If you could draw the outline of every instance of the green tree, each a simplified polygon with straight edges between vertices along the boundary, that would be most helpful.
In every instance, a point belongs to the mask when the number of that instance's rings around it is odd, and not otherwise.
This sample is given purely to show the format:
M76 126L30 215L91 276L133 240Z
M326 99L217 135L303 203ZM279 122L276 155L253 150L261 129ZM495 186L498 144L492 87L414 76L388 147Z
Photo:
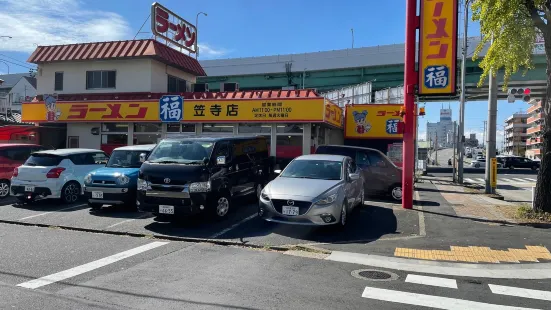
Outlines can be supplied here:
M526 71L533 68L532 57L537 35L541 35L544 39L544 45L547 63L547 88L546 95L541 102L545 121L543 132L543 146L541 162L541 167L539 171L534 204L537 210L551 212L551 0L471 0L471 8L473 12L473 20L480 21L481 25L482 40L477 47L474 60L488 42L493 41L480 64L483 73L479 82L479 87L483 84L492 69L494 73L501 69L504 70L504 91L512 74L522 68Z

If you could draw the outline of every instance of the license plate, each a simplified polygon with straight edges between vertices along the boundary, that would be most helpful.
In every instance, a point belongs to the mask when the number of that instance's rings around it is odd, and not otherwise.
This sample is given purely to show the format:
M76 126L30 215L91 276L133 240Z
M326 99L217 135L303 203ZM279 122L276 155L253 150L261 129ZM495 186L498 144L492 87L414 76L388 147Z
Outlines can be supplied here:
M92 191L92 198L104 199L103 198L103 192L99 191Z
M286 215L290 215L294 216L299 215L299 208L297 207L287 206L283 206L282 209L282 214Z
M159 208L159 213L164 214L174 214L174 206L166 205L160 205Z
M25 192L34 192L35 188L34 186L25 186Z

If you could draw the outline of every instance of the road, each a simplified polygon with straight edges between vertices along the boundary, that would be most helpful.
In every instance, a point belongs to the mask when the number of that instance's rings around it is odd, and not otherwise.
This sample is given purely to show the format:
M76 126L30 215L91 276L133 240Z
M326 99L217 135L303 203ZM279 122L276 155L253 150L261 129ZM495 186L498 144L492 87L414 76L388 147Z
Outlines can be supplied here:
M197 218L177 224L159 223L147 213L135 213L110 208L92 214L84 204L61 205L56 201L42 201L32 205L17 205L9 198L2 203L0 215L0 309L306 309L424 309L428 307L448 309L513 309L508 307L548 309L551 296L549 280L494 279L433 274L405 271L401 268L369 267L360 262L346 263L322 253L291 251L283 252L269 247L275 245L336 241L379 236L390 223L385 222L383 209L399 211L393 203L370 201L353 216L362 219L358 231L354 224L343 233L330 229L316 229L263 223L254 214L254 205L243 202L228 221L216 223ZM390 231L394 239L402 234L413 235L412 224L403 225L404 218ZM363 269L375 269L384 273L368 273L381 278L390 277L384 281L373 281L358 276ZM195 238L214 238L213 242ZM342 257L351 256L343 251Z

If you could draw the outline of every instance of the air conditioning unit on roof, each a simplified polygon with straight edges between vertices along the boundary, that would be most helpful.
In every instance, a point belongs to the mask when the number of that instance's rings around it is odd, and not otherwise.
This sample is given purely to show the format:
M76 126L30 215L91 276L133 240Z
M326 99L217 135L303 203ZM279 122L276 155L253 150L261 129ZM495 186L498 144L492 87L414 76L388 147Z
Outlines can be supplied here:
M221 83L220 86L220 91L223 92L235 91L239 91L239 84L237 83Z
M197 84L193 84L193 88L192 91L195 92L209 92L209 87L208 83L195 83Z

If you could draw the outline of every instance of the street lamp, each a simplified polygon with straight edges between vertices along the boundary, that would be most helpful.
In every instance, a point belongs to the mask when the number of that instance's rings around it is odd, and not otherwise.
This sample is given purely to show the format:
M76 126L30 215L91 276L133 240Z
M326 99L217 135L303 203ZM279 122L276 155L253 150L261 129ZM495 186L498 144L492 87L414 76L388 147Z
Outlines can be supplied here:
M196 14L196 25L195 23L196 29L196 42L199 42L198 41L198 21L199 15L209 16L206 14L208 13L200 12ZM199 48L198 43L197 43L196 58L197 60L199 53Z
M0 62L4 63L7 67L8 69L7 74L9 74L9 70L10 70L8 63L4 61L0 60Z

